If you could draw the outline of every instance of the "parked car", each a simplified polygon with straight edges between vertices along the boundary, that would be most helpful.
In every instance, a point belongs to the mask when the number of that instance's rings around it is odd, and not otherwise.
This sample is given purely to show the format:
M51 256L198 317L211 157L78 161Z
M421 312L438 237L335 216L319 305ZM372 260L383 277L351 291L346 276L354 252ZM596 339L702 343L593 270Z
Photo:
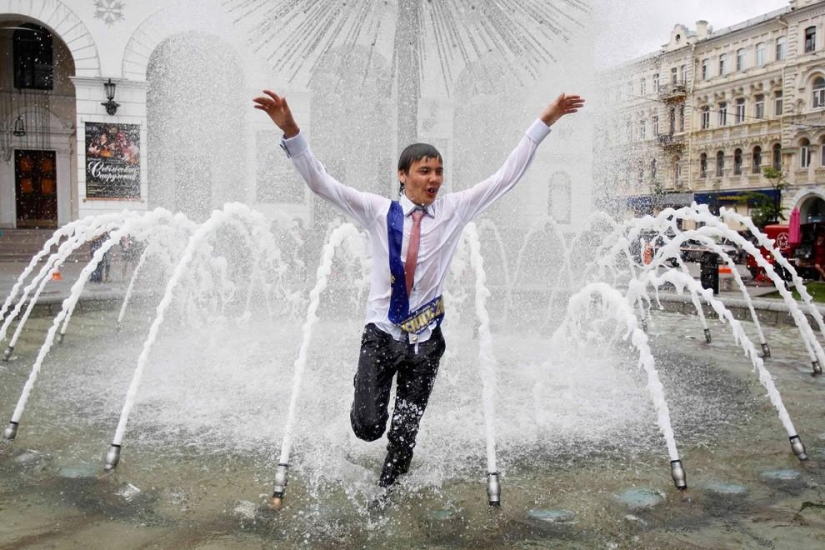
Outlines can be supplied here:
M705 254L715 254L716 252L713 247L697 239L690 239L683 242L680 248L680 254L683 261L688 262L696 262L701 261ZM717 247L737 261L740 255L740 249L731 243L721 240L717 242Z

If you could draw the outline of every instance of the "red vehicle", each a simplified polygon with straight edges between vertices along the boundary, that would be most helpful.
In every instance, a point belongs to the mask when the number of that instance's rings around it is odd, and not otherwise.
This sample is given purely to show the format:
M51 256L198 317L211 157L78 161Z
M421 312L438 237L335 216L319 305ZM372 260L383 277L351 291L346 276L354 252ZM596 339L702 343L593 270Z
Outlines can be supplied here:
M789 227L785 225L768 225L762 231L775 242L775 246L794 268L799 276L804 279L819 280L819 274L814 265L814 242L817 234L825 232L825 222L806 223L800 226L801 242L792 244L789 241ZM764 270L758 266L756 260L748 255L747 266L755 280L767 281ZM765 248L760 247L761 254L773 264L773 259ZM784 270L775 266L780 274L787 282L791 277Z
M762 231L768 238L774 240L774 247L787 259L791 261L793 257L793 251L789 241L789 226L782 224L766 225ZM747 267L754 279L760 281L767 281L764 268L760 267L753 256L748 255L746 262ZM760 246L759 249L763 256L772 264L775 263L772 255L768 250ZM757 246L755 237L752 241Z

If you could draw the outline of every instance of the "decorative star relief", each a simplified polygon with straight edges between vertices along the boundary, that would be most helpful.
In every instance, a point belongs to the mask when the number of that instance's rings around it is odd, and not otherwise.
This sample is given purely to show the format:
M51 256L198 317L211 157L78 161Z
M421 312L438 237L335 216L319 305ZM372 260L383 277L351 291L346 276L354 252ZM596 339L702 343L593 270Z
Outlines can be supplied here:
M120 20L124 19L123 11L126 4L117 0L94 0L95 12L95 18L103 20L107 25L111 25Z

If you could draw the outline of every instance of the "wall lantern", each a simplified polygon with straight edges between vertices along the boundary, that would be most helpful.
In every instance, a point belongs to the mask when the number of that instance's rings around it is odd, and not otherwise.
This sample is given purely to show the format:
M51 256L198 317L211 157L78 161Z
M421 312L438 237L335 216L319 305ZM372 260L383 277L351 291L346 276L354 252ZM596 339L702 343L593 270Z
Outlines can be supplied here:
M21 137L26 135L26 131L25 122L21 115L18 115L14 123L12 135L16 136Z
M105 94L107 98L108 102L101 103L106 109L107 114L112 115L116 114L117 110L120 105L114 101L115 93L116 89L116 85L110 78L108 82L104 83Z

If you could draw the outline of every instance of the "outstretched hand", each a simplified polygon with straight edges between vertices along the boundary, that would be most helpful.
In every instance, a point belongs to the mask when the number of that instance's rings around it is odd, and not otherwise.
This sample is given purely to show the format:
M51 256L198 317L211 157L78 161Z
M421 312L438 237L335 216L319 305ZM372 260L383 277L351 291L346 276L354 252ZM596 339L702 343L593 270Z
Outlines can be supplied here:
M575 95L570 95L562 93L541 112L540 119L549 127L563 116L574 113L584 106L585 100L581 96Z
M283 132L285 138L289 138L293 137L299 133L299 128L294 119L285 97L280 96L269 90L263 90L264 95L253 99L255 108L264 111Z

